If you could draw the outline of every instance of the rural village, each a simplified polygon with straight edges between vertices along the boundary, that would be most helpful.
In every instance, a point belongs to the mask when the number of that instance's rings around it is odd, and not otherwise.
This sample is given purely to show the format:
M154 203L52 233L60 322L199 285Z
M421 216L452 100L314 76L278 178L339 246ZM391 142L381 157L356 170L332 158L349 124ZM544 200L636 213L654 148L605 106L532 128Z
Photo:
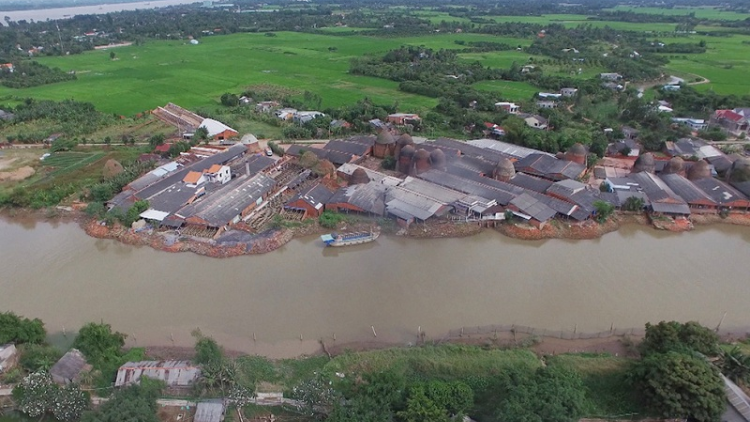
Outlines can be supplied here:
M163 159L157 154L169 152L170 142L156 147L155 153L144 158L158 160L158 167L130 183L106 205L125 213L140 200L149 203L131 231L159 233L167 249L181 237L232 247L232 254L265 252L281 245L291 237L278 234L259 236L281 220L291 223L320 218L326 211L366 217L393 219L400 233L427 231L424 227L440 225L443 231L430 234L446 236L467 232L459 227L497 227L500 222L515 222L522 229L507 232L523 238L542 238L548 225L561 223L586 237L601 235L597 228L615 209L636 215L645 212L656 227L679 232L693 228L692 220L705 221L715 216L747 224L750 207L750 159L737 154L727 154L696 135L667 143L659 157L643 151L634 128L622 127L625 138L609 144L604 160L591 155L581 143L564 153L552 154L503 142L503 128L487 122L487 138L465 141L443 138L430 140L407 133L420 118L417 114L390 114L386 122L375 120L370 122L376 133L326 141L316 140L274 146L281 156L251 134L241 134L223 123L203 117L171 103L153 110L153 115L177 128L188 139L200 128L205 128L211 142L193 147L173 160ZM747 132L750 109L716 110L710 122L737 137ZM298 121L311 120L323 113L282 108L272 101L251 105L283 120ZM521 112L514 103L500 102L495 106L522 117L529 127L546 130L546 118ZM572 87L557 94L539 93L540 101L554 105L561 96L576 95ZM674 124L689 124L693 130L704 129L708 122L676 118ZM448 222L460 229L445 228Z
M104 12L98 1L82 0L103 11L58 19L6 19L0 29L0 225L8 250L0 287L0 422L629 422L750 422L750 332L735 299L746 300L745 261L750 215L750 96L743 74L750 44L750 1L665 2L600 0L570 4L545 1L428 1L220 0ZM680 233L713 224L717 241L690 244L685 235L656 235L653 230ZM432 250L417 242L418 238L451 238ZM332 249L374 241L382 232L390 236L368 246ZM70 224L81 239L56 228ZM719 260L725 272L707 274ZM579 243L544 239L598 240Z

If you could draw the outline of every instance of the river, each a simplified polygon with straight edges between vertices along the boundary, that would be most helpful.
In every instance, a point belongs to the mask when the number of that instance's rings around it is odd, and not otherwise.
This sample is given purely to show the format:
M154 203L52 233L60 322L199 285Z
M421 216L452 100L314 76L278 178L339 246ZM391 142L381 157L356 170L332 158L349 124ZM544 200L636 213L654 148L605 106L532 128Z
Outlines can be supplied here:
M750 320L749 258L750 227L715 226L681 234L665 233L632 225L593 241L517 241L491 231L470 238L422 240L383 236L374 243L341 249L324 249L315 237L297 240L270 254L217 260L188 253L173 254L89 237L75 224L29 220L21 222L0 221L0 309L43 319L49 331L70 333L85 322L104 320L129 336L128 345L192 345L191 330L198 328L231 349L274 356L288 356L317 350L317 338L337 336L337 342L372 340L374 325L379 339L406 343L415 339L420 325L430 339L444 336L449 329L492 324L518 324L554 330L600 331L614 327L627 328L667 319L695 320L714 327L727 310L722 328L747 327Z
M195 3L197 0L156 0L154 1L143 1L128 3L121 3L71 7L55 8L32 10L0 11L3 18L0 25L5 25L4 17L9 17L13 21L28 20L41 21L61 19L77 15L94 14L103 14L115 12L157 8L185 4Z

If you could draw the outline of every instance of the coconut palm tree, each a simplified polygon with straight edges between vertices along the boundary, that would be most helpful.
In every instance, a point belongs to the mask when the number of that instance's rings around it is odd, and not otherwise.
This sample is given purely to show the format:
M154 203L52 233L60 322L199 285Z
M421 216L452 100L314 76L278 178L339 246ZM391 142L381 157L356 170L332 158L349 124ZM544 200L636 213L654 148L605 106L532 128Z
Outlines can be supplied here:
M719 364L723 374L736 383L741 384L749 384L750 378L750 356L743 353L738 346L734 346L733 348L723 353Z

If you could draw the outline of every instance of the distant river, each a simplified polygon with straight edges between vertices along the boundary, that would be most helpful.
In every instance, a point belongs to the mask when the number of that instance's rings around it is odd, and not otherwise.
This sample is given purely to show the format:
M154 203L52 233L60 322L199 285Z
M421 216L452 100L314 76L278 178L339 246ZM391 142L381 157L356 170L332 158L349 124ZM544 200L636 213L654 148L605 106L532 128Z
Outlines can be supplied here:
M103 14L121 11L143 9L150 9L170 6L182 4L188 4L195 3L195 0L157 0L153 1L145 1L129 3L106 4L100 5L59 8L42 9L38 10L0 11L3 18L0 24L5 25L4 17L7 16L13 21L27 20L42 21L60 19L72 17L76 15L93 14Z
M371 325L377 329L378 339L407 343L416 339L419 326L432 338L442 338L450 329L495 324L519 324L543 329L588 332L608 330L612 324L620 328L641 327L646 321L697 320L713 328L727 311L722 328L733 329L750 326L750 228L716 226L678 235L630 225L595 241L517 241L491 231L470 238L422 240L383 236L373 243L347 248L323 248L317 237L295 240L277 251L260 256L214 259L187 253L174 254L88 237L76 224L29 221L11 222L0 220L0 309L44 319L50 332L73 331L86 322L103 320L130 336L127 344L192 345L191 330L199 328L229 348L275 356L289 356L318 349L317 339L336 335L338 342L373 340Z

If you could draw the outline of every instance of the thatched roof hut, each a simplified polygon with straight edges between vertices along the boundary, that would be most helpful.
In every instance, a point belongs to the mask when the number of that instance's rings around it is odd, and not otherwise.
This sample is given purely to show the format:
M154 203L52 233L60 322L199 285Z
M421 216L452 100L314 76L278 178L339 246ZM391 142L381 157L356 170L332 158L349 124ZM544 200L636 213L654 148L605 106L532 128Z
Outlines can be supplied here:
M408 145L413 145L414 143L412 137L407 133L403 133L397 140L394 154L396 157L400 157L400 152L402 148Z
M410 134L406 133L400 135L397 141L397 144L403 147L403 146L408 145L413 145L414 143L412 138Z
M740 158L735 161L730 168L727 174L727 178L729 182L734 183L741 183L745 182L750 181L750 158Z
M396 141L390 131L386 130L381 130L378 134L375 141L376 144L387 145L394 144L397 142Z
M407 157L412 158L416 152L415 148L411 145L406 145L401 149L400 153L400 157Z
M575 155L584 156L584 158L587 154L587 151L585 147L580 143L575 143L569 150L568 152Z
M430 159L430 154L427 150L423 149L418 149L415 153L413 158L415 167L417 174L427 171L431 168Z
M415 148L411 145L405 145L400 151L398 158L398 171L404 174L409 174L411 169L413 156L415 155Z
M704 160L700 160L692 164L690 168L687 173L687 178L690 180L697 180L705 178L709 178L712 176L710 167L708 163Z
M434 149L430 154L430 161L433 168L440 169L445 169L447 162L446 157L442 150L438 149Z
M680 174L684 172L684 161L680 156L676 156L671 158L661 173L668 174Z
M91 366L87 364L84 356L78 349L71 349L58 361L53 365L49 372L54 382L58 384L64 385L78 382L82 373L91 369Z
M121 163L113 159L108 159L105 164L101 175L105 178L111 178L123 172L124 168Z
M651 173L655 173L655 161L653 155L650 153L646 153L639 156L636 160L632 169L632 173L637 173L645 171Z
M515 168L512 162L507 157L502 157L498 163L495 167L493 171L493 176L496 180L507 181L515 176Z
M384 129L379 132L376 138L372 153L374 157L380 158L384 158L387 156L393 156L395 153L396 145L396 141L392 134L387 130Z
M354 170L350 178L349 183L350 185L359 184L364 184L369 183L370 179L366 171L362 168L358 168Z

